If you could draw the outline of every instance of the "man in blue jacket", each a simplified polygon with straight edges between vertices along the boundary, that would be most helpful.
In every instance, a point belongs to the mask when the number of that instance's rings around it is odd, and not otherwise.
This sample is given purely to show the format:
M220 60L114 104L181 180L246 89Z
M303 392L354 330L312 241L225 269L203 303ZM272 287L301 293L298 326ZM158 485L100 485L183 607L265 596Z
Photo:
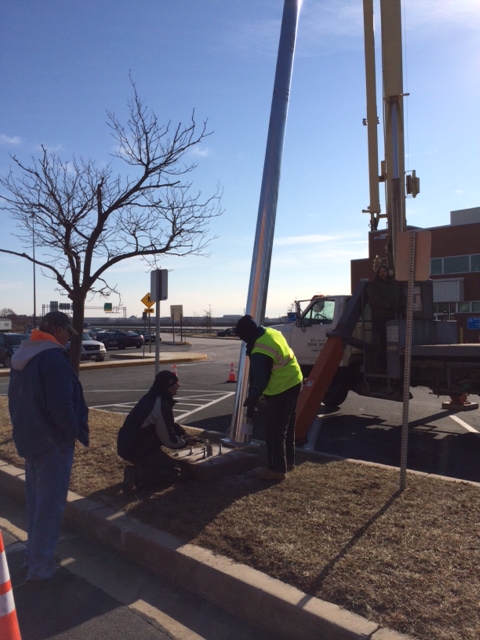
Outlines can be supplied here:
M13 438L18 454L25 459L25 478L28 540L24 564L27 570L26 579L30 584L41 584L61 577L61 571L56 576L55 549L57 543L68 490L74 455L75 441L79 440L84 446L88 446L88 409L84 400L82 386L70 363L65 346L75 332L67 315L58 311L47 314L42 318L39 329L32 330L31 339L23 341L12 357L8 396Z

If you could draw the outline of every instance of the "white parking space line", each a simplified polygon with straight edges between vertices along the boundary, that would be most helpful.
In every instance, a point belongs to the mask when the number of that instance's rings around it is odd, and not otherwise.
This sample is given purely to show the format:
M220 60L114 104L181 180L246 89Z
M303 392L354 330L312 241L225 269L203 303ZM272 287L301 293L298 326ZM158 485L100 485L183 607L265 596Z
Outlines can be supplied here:
M94 410L113 412L127 414L133 407L137 403L131 402L133 403L120 403L122 404L117 403L105 405L91 406L90 409L96 409Z
M195 409L191 410L193 411L186 412L175 417L179 420L184 419L197 412L201 410L209 407L221 401L230 397L236 393L234 392L227 393L223 393L218 397L204 404L200 405ZM182 400L179 400L179 404L182 403Z
M461 419L454 415L451 415L450 417L468 431L472 433L475 433L480 435L480 432L476 429L465 422Z
M230 398L236 391L228 392L219 392L204 390L197 390L186 393L184 389L184 394L176 396L176 405L174 409L175 420L183 420L195 413L216 404L221 401ZM129 403L115 403L104 405L99 405L90 407L93 409L116 412L127 415L137 402L131 402Z

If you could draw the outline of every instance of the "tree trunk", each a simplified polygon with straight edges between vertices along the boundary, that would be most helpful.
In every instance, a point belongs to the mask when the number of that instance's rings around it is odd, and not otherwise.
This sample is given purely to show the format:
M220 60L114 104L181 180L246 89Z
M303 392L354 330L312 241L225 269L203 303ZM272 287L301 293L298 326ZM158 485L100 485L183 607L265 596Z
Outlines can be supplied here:
M80 293L72 297L73 317L72 322L73 328L77 331L78 335L72 337L71 344L69 352L69 356L72 366L77 373L79 372L81 355L82 336L84 328L84 316L85 312L84 309L86 298L86 296Z

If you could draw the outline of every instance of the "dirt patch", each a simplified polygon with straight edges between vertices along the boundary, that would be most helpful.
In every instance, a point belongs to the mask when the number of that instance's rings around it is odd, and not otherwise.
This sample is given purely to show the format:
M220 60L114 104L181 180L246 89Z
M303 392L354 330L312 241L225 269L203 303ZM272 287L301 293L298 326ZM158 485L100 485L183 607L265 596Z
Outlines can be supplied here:
M480 487L462 482L455 482L409 473L406 491L398 493L399 473L394 470L299 453L297 468L280 484L271 484L256 480L244 473L206 482L186 481L125 497L120 488L124 464L116 455L116 434L123 420L121 415L95 410L90 410L91 444L89 449L77 447L71 485L73 491L124 511L145 523L176 535L183 540L212 550L255 568L315 596L337 604L380 624L423 640L477 640L480 636ZM24 464L16 454L11 438L11 428L5 398L0 398L0 458L20 467Z

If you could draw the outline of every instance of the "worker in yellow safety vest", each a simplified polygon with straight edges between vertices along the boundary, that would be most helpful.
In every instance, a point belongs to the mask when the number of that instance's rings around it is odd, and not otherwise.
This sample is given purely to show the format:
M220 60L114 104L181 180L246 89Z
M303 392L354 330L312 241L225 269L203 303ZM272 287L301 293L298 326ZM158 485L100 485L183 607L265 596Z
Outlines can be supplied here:
M238 337L246 343L246 352L250 362L249 390L244 405L247 409L247 418L252 419L258 399L263 395L267 406L266 425L267 467L258 469L255 475L259 478L267 480L283 480L287 472L295 468L295 413L297 400L303 377L300 367L292 350L284 337L279 331L258 325L250 315L245 315L237 323L235 330Z

